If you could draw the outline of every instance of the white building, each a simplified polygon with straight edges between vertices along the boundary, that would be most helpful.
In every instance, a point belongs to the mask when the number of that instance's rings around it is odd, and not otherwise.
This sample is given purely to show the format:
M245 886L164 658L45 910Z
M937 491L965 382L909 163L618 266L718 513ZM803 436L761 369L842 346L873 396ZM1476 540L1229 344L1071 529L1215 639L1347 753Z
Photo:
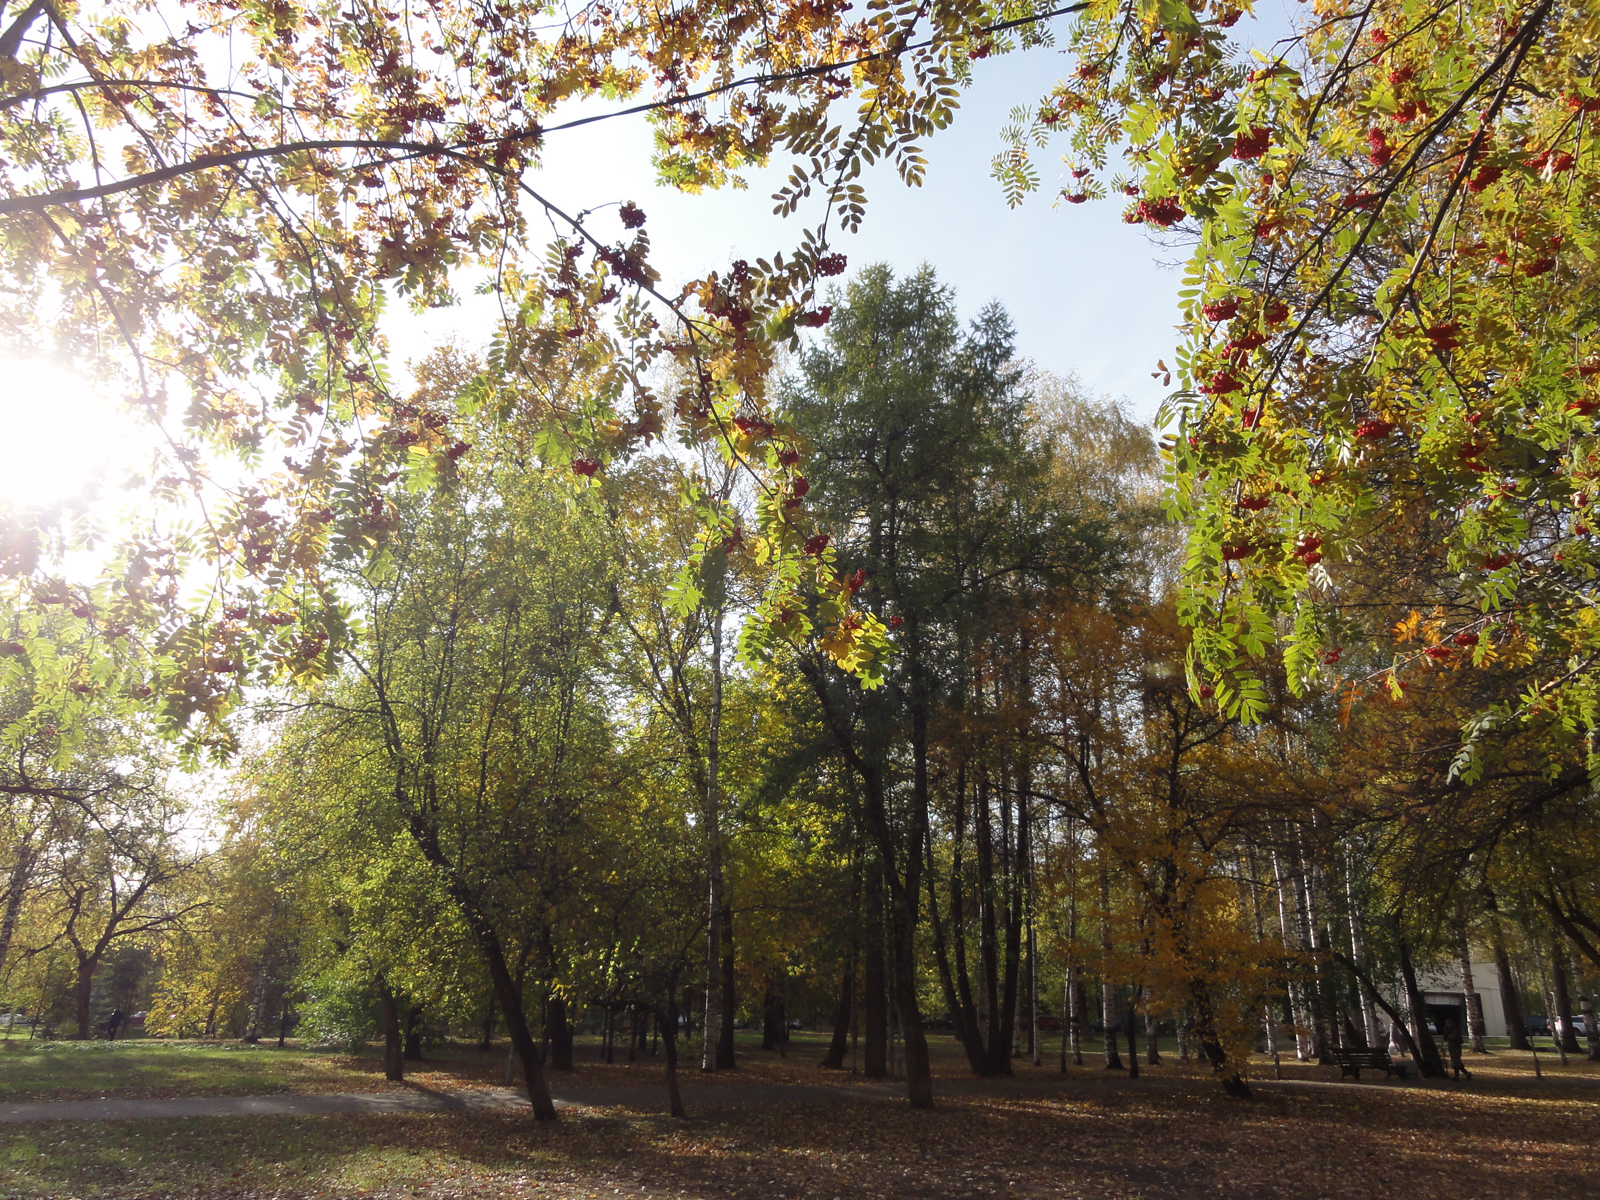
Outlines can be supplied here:
M1466 1018L1464 994L1461 985L1460 971L1451 972L1418 972L1418 982L1430 1020L1436 1029L1442 1029L1445 1018L1453 1018L1465 1038L1469 1028ZM1473 962L1471 966L1473 986L1478 997L1484 1022L1485 1035L1491 1037L1506 1037L1510 1035L1497 969L1492 963ZM1405 1006L1396 1005L1403 1011Z

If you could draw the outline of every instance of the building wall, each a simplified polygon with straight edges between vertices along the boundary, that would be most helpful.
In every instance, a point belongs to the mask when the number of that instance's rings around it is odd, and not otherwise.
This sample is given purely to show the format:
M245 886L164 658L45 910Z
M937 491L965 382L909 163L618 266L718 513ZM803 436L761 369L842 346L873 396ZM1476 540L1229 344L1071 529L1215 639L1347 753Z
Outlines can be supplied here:
M1481 1005L1486 1035L1492 1037L1507 1037L1509 1032L1497 971L1492 963L1472 962L1473 984ZM1419 971L1418 984L1426 1003L1453 1004L1459 1007L1465 1003L1460 984L1459 971L1430 973Z

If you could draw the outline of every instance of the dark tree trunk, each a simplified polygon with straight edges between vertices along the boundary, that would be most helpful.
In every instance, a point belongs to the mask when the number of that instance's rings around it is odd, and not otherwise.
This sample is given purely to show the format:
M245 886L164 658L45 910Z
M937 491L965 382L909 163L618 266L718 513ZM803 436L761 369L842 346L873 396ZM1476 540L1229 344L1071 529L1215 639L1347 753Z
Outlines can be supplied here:
M1494 954L1504 1013L1507 1024L1510 1048L1518 1050L1531 1050L1527 1035L1522 1007L1508 955L1497 928L1492 948Z
M788 1039L787 1018L785 999L785 973L782 967L776 967L769 976L764 1004L763 1039L762 1050L777 1049L785 1053Z
M722 978L720 1014L721 1027L715 1063L719 1069L733 1069L736 1065L735 1042L735 1021L737 1009L735 949L731 908L724 903L721 910L722 938Z
M1570 986L1557 935L1552 934L1551 941L1553 986L1556 1015L1560 1022L1561 1049L1576 1055L1580 1050L1573 1018Z
M983 1075L986 1056L977 1013L972 1002L966 950L963 870L966 810L965 787L965 768L963 764L957 770L955 817L951 837L949 920L949 938L938 901L931 839L926 844L929 927L932 935L935 962L954 1032L964 1051L971 1071L976 1075Z
M409 1010L406 1020L403 1057L406 1062L423 1062L422 1044L423 1040L422 1022L423 1012L422 1006L413 1004Z
M522 993L508 966L498 933L473 892L459 875L440 844L437 831L418 818L411 826L412 836L427 861L444 873L450 894L460 909L470 932L483 955L500 1000L514 1052L522 1064L528 1097L538 1121L554 1121L556 1115L538 1052L528 1027L522 1004Z
M1211 1066L1215 1075L1219 1079L1226 1094L1241 1098L1250 1097L1249 1088L1239 1073L1229 1062L1219 1034L1214 1010L1208 988L1202 980L1195 978L1189 984L1190 1001L1194 1019L1193 1030L1201 1052Z
M1399 961L1412 1019L1414 1040L1418 1051L1416 1063L1420 1075L1426 1078L1445 1078L1447 1073L1427 1024L1425 1004L1417 981L1407 942L1402 937L1398 941Z
M1138 1012L1137 1005L1138 987L1133 989L1133 999L1130 1005L1127 1034L1129 1062L1129 1079L1138 1078L1139 1074L1139 1056L1136 1031L1138 1022Z
M886 1078L888 1074L888 1034L889 1028L887 986L881 915L883 910L882 873L875 861L868 871L867 903L868 918L865 936L863 1013L864 1019L864 1074L870 1078Z
M546 1024L549 1041L549 1063L552 1070L570 1071L574 1069L573 1050L573 1032L567 1016L567 1000L562 996L554 994L548 997Z
M841 1069L848 1049L848 1040L853 1011L854 974L847 970L842 977L839 1001L836 1011L829 1051L820 1064L823 1068L836 1070Z
M666 1075L671 1117L681 1119L687 1118L679 1086L676 1039L678 1022L678 1014L675 988L669 988L668 993L669 998L664 1030Z
M483 1024L483 1034L478 1047L480 1051L487 1052L492 1046L493 1036L497 1021L495 992L491 991L486 1015Z
M380 1008L380 1023L384 1040L384 1070L386 1079L398 1082L404 1079L402 1039L397 999L381 975L377 982L377 992Z
M98 960L91 957L80 957L78 965L75 986L75 1007L76 1035L79 1040L88 1040L92 1038L92 1027L91 1012L93 980Z

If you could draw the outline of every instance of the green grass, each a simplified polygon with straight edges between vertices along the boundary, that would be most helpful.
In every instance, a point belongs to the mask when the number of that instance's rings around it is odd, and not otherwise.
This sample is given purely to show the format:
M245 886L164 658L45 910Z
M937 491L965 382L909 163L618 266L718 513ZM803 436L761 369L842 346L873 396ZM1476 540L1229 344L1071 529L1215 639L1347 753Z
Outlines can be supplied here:
M224 1094L243 1095L289 1091L356 1090L372 1077L371 1064L341 1053L247 1045L139 1040L116 1042L52 1042L0 1041L0 1101L90 1098L104 1095L130 1097Z

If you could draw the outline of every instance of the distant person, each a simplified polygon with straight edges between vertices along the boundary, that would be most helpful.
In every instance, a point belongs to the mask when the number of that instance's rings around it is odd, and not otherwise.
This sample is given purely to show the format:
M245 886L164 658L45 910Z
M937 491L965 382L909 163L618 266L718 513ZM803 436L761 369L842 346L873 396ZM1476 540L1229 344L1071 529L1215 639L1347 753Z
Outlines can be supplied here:
M1462 1061L1462 1036L1456 1021L1452 1018L1446 1018L1443 1027L1443 1035L1447 1046L1453 1077L1458 1080L1464 1075L1470 1082L1471 1074Z
M119 1029L123 1024L127 1015L120 1009L114 1009L107 1023L106 1030L108 1040L115 1040Z

